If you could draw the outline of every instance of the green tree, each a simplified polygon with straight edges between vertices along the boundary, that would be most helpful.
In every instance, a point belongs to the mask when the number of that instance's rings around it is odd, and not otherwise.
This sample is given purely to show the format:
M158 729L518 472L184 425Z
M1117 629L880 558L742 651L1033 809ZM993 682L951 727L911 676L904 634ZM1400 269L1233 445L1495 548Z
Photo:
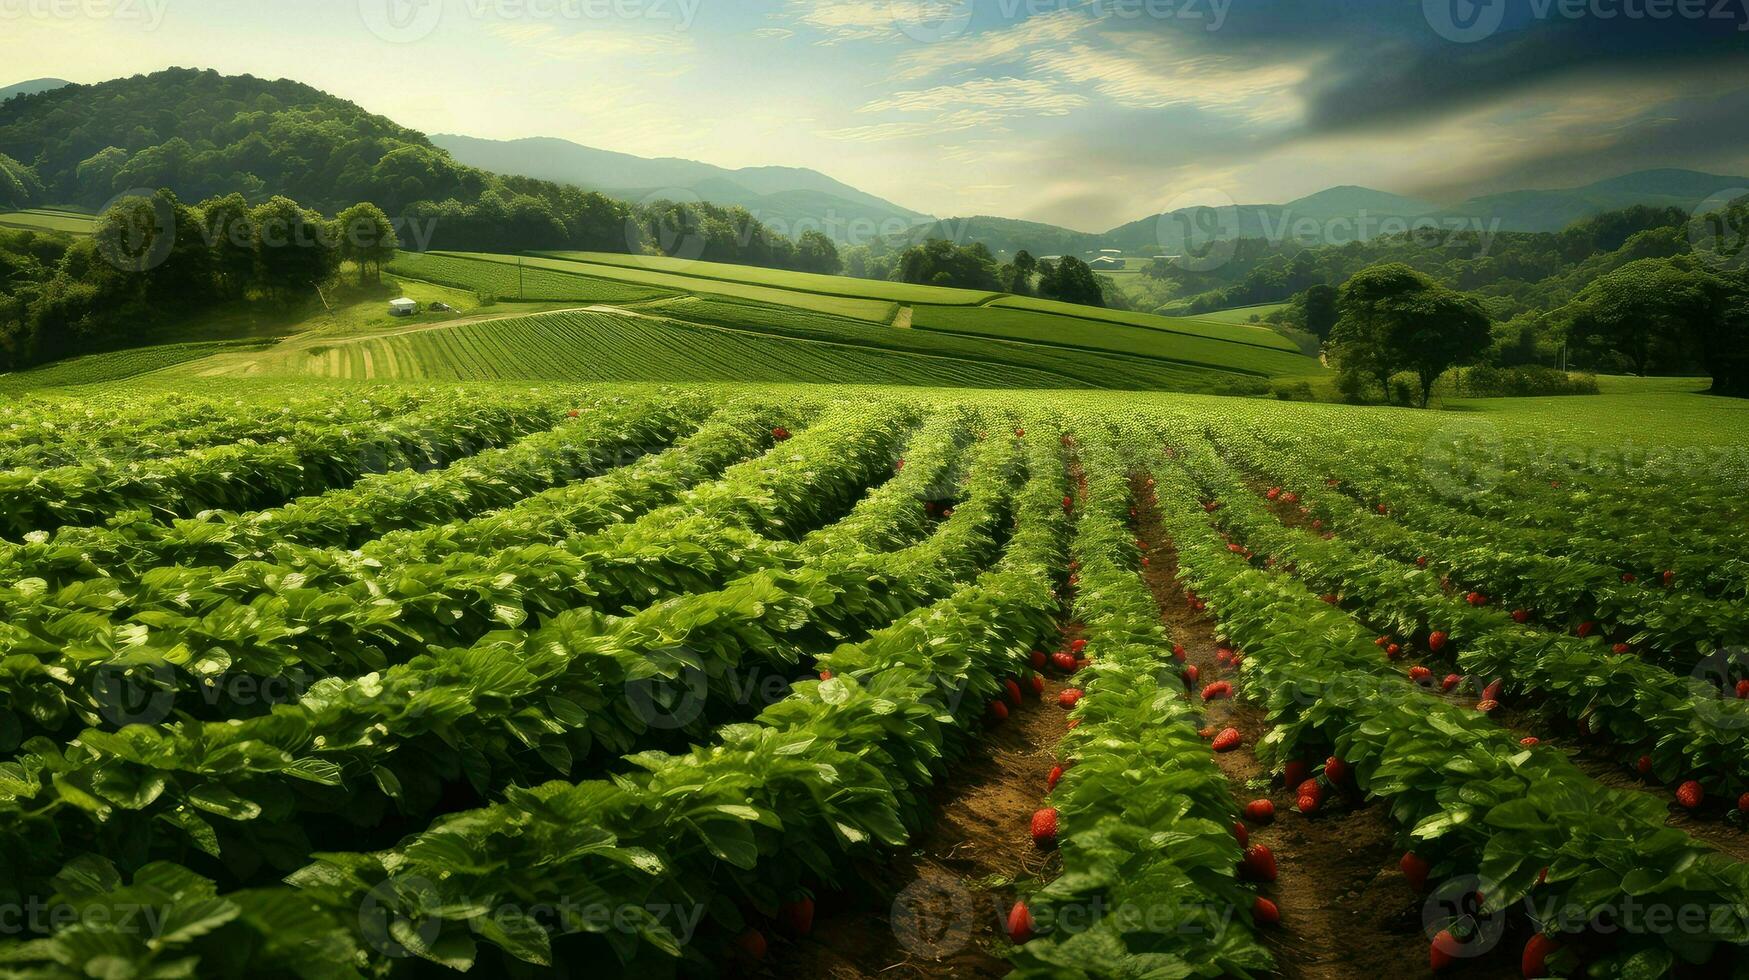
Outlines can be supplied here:
M296 295L331 279L339 265L339 254L330 224L315 212L307 210L288 198L277 196L252 210L250 217L255 243L258 282L273 296L280 299Z
M1339 294L1337 289L1327 284L1317 284L1308 288L1304 294L1304 305L1305 329L1316 336L1322 341L1328 340L1339 317Z
M1654 365L1679 363L1683 351L1719 314L1723 283L1686 260L1647 259L1631 262L1593 281L1560 312L1570 341L1581 353L1600 360L1615 352L1625 359L1636 375L1645 376Z
M208 199L201 207L207 243L212 255L212 268L219 294L228 298L242 298L256 276L256 238L249 207L242 195L234 193L221 198Z
M1413 371L1417 376L1421 406L1428 405L1433 385L1448 368L1476 361L1492 341L1489 318L1475 298L1458 293L1405 265L1396 263L1373 266L1355 275L1341 289L1339 302L1340 316L1331 334L1330 350L1343 377L1338 382L1345 392L1357 391L1356 378L1370 376L1391 397L1391 377L1400 371Z
M1046 262L1041 264L1038 294L1042 297L1069 303L1101 307L1105 305L1104 294L1098 279L1086 263L1072 256L1066 256L1057 262Z
M810 230L801 235L796 248L796 266L799 270L823 274L838 274L843 268L837 247L830 237L817 230Z
M978 290L999 291L1001 287L996 263L986 247L979 242L964 248L944 239L933 239L923 244L909 248L900 255L896 275L902 282L947 286Z
M1030 295L1032 291L1032 281L1038 270L1038 261L1028 250L1022 249L1016 253L1012 262L1003 267L1003 284L1006 291L1019 295Z
M393 259L400 242L391 222L381 209L369 202L361 202L341 212L336 219L341 260L355 262L358 269L360 285L380 280L382 267Z

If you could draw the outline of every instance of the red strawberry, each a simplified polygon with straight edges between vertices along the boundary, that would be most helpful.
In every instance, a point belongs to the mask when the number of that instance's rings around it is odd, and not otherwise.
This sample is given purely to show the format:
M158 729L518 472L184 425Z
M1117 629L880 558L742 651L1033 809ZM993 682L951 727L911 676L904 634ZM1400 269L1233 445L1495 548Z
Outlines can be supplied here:
M1253 882L1274 882L1277 878L1277 866L1273 854L1266 845L1258 844L1245 849L1239 868L1242 877Z
M781 916L789 931L797 935L808 935L811 931L815 913L815 904L812 898L806 897L785 904L780 910Z
M993 722L1002 722L1007 720L1009 716L1008 706L1002 699L997 699L990 702L988 708L988 713L989 719Z
M1046 687L1043 675L1034 674L1029 679L1030 686L1035 696L1043 696Z
M572 409L567 412L567 417L571 419L575 419L580 417L581 411L577 409Z
M1263 925L1277 925L1280 921L1280 913L1276 904L1265 898L1259 896L1254 899L1253 910L1253 917L1256 922Z
M1636 767L1638 774L1644 777L1648 777L1653 773L1654 763L1651 755L1643 755L1637 760Z
M1666 588L1673 586L1676 578L1676 574L1674 570L1666 570L1663 574L1662 578L1663 584Z
M1434 937L1429 949L1429 961L1431 969L1436 973L1445 970L1455 963L1462 945L1449 930L1442 930Z
M1031 834L1036 847L1045 850L1055 849L1057 843L1058 823L1058 811L1054 808L1042 808L1033 814L1031 820Z
M1187 657L1187 652L1185 647L1181 644L1176 644L1173 649L1174 658L1180 662L1184 662Z
M1436 631L1431 634L1429 638L1429 649L1433 652L1437 653L1443 650L1447 644L1449 637L1448 633L1441 631Z
M1059 706L1065 709L1072 709L1079 701L1083 696L1083 692L1079 689L1070 688L1060 692L1058 701Z
M1018 428L1014 430L1015 432L1015 436L1021 438L1025 438L1026 431L1022 428Z
M1402 653L1401 645L1393 643L1387 647L1386 651L1388 658L1395 659L1400 657Z
M1318 803L1322 802L1324 795L1324 785L1316 778L1303 780L1295 790L1297 798L1302 800L1310 797Z
M1341 784L1346 783L1352 775L1351 767L1344 761L1337 757L1333 756L1327 759L1325 767L1325 775L1332 783Z
M1443 691L1448 693L1458 687L1462 682L1462 676L1454 673L1446 676L1443 681L1441 686Z
M1047 656L1042 650L1034 650L1030 655L1030 661L1034 670L1040 670L1044 669L1049 660Z
M1704 790L1698 781L1690 780L1681 784L1676 793L1677 800L1684 808L1692 810L1700 806L1704 800Z
M1047 777L1047 790L1053 790L1066 771L1064 765L1058 764L1051 769Z
M1521 608L1516 610L1512 614L1512 618L1518 623L1523 624L1529 621L1530 616L1530 612L1525 609Z
M1285 764L1283 776L1284 786L1297 786L1305 780L1308 768L1307 763L1298 759L1289 761Z
M1482 694L1482 700L1486 700L1499 701L1503 692L1503 678L1497 678L1486 686Z
M895 472L902 472L906 464L906 460L902 459L895 462L894 467Z
M1070 652L1077 654L1081 653L1086 648L1088 644L1087 640L1078 638L1072 641L1069 646Z
M1376 509L1378 514L1383 515L1388 514L1389 510L1388 505L1384 503L1378 504Z
M1231 684L1226 681L1217 681L1204 687L1201 693L1201 697L1205 702L1221 698L1230 697L1232 692Z
M1417 567L1425 569L1428 565L1429 561L1426 556L1419 556L1416 561Z
M1215 738L1213 742L1213 747L1216 752L1227 752L1239 748L1243 741L1241 733L1236 728L1228 728L1221 731Z
M828 681L833 679L834 675L832 671L828 670L819 671L819 679L822 681Z
M1521 968L1523 976L1527 978L1539 978L1548 976L1546 959L1561 948L1560 944L1547 935L1539 933L1530 938L1524 947L1521 959Z
M1232 825L1233 833L1237 842L1242 849L1249 846L1249 831L1243 823L1236 823Z
M1304 814L1312 814L1316 812L1320 805L1320 799L1315 796L1299 796L1296 801L1296 806L1299 811Z
M767 941L761 932L756 929L749 929L734 940L739 950L748 958L757 961L763 960L767 953Z
M1069 496L1062 497L1062 507L1064 511L1073 511L1073 499Z
M1255 823L1266 824L1273 821L1275 813L1275 808L1272 801L1265 799L1257 799L1246 805L1243 812L1245 818Z
M1408 880L1413 890L1419 893L1424 893L1431 868L1430 862L1411 851L1405 853L1399 864L1402 872Z
M1749 678L1738 682L1735 688L1736 697L1741 700L1749 700Z
M1499 703L1494 700L1483 700L1477 704L1477 710L1485 714L1491 713L1499 707Z
M1581 638L1587 638L1592 635L1596 628L1596 623L1589 621L1584 621L1575 630L1576 635Z
M1279 499L1282 493L1282 488L1278 486L1270 488L1266 495L1269 500L1274 501Z
M1012 907L1007 920L1007 933L1012 942L1018 945L1026 944L1034 935L1034 922L1029 910L1024 902L1018 902Z
M1059 670L1070 673L1074 673L1077 667L1078 661L1073 655L1065 652L1058 652L1052 656L1052 662Z
M771 434L774 439L779 442L786 441L792 437L786 428L780 426L772 429Z
M1540 739L1533 736L1521 738L1520 745L1527 747L1534 747L1540 744Z
M1218 662L1224 664L1230 663L1233 657L1233 650L1224 647L1218 649L1216 657Z
M1745 793L1739 797L1737 804L1737 811L1740 813L1749 813L1749 793Z
M1197 665L1192 664L1185 666L1185 676L1189 685L1194 685L1199 682L1200 675L1200 671Z
M1385 647L1391 643L1391 637L1387 635L1388 636L1381 636L1375 640L1375 645L1381 648Z
M1010 678L1003 681L1007 698L1011 706L1016 707L1020 707L1022 703L1022 692L1017 680Z
M1413 682L1420 684L1427 684L1431 682L1432 678L1432 670L1424 666L1418 665L1410 668L1409 677Z
M1630 572L1621 574L1621 581L1625 584L1632 584L1637 581L1637 576Z
M1335 594L1326 594L1320 597L1324 603L1333 605L1337 604L1339 600L1339 596Z
M1612 649L1615 654L1620 655L1628 655L1631 651L1631 646L1624 642L1615 644Z

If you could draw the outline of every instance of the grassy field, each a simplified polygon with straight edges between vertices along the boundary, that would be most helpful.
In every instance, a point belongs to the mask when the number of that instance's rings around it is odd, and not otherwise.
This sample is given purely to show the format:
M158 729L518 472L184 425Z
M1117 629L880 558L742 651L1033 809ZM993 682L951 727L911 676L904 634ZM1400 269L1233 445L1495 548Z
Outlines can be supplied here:
M537 254L599 266L603 265L684 276L690 279L769 286L791 291L814 293L822 295L881 300L905 304L978 305L998 299L1004 294L961 289L825 275L748 266L679 259L671 257L584 252L551 252ZM709 287L700 285L698 291L706 291Z
M91 215L74 211L49 208L39 208L12 212L0 212L0 226L30 230L58 232L75 235L89 235L95 222Z
M1186 319L1211 323L1234 324L1249 324L1252 317L1261 317L1286 307L1287 303L1274 303L1243 307L1194 315Z
M1287 351L1297 351L1293 344L1269 329L1236 322L1215 321L1198 318L1167 317L1146 313L1104 309L1031 297L1014 297L1010 296L991 304L994 309L1017 309L1050 314L1100 325L1109 323L1127 327L1138 327L1180 335Z

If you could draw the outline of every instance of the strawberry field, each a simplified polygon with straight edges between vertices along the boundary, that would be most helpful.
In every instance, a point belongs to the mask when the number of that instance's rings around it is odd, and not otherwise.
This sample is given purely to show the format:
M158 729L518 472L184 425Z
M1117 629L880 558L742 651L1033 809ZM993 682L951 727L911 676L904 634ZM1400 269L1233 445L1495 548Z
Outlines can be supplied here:
M1385 412L1189 397L744 386L289 386L220 382L0 405L0 977L772 976L1263 977L1417 976L1749 977L1749 519L1739 486L1744 426L1732 417L1649 444L1551 413L1447 423Z

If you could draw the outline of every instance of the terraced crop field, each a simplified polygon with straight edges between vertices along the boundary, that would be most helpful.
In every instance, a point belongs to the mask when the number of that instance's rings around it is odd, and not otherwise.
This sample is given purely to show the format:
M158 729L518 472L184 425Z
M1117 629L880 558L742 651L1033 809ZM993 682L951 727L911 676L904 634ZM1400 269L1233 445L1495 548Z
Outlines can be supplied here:
M86 213L48 208L37 208L10 212L0 212L0 227L16 228L36 231L57 232L78 236L91 234L96 219Z
M1709 490L1742 478L1749 413L1690 392L1597 396L1589 404L1632 417L1635 447L1538 399L1441 414L1158 394L724 384L569 384L510 374L495 383L359 383L271 374L42 391L0 406L0 891L17 916L0 937L0 974L24 976L1000 976L1742 976L1749 967L1749 676L1745 505ZM529 321L620 332L628 318L556 314ZM553 356L528 335L521 370Z

